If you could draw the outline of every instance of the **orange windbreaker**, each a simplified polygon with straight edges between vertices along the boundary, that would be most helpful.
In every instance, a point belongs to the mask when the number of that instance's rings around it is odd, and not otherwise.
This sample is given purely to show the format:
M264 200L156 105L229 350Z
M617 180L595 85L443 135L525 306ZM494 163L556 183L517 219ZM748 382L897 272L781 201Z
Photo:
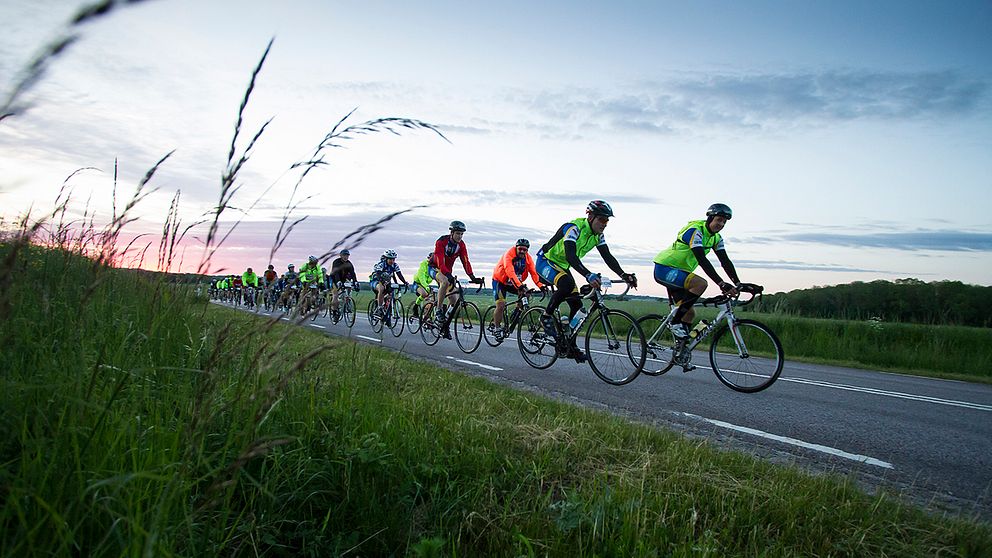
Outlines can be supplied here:
M492 276L493 280L519 288L523 281L529 276L534 282L536 286L541 287L541 281L537 273L534 262L529 252L525 254L526 264L522 276L517 278L514 268L513 261L517 253L516 246L510 248L498 262L493 272Z

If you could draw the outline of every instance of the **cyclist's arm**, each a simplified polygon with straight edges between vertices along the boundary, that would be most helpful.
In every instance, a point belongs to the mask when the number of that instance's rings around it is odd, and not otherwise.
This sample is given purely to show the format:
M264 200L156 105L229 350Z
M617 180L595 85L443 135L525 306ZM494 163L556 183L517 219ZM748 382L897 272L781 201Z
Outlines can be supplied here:
M607 266L621 277L625 277L626 274L616 259L611 253L607 244L599 244L597 248Z
M397 270L395 274L400 280L400 282L404 284L408 284L408 282L404 277L401 271Z
M472 268L467 252L467 248L464 241L460 241L459 257L466 272L472 281L475 282L476 278L472 270Z
M722 279L707 258L705 249L701 247L692 247L691 249L699 265L708 276L718 285L724 283L723 279Z
M581 261L577 255L576 249L577 245L575 241L565 240L563 244L566 260L569 264L571 268L576 269L584 277L588 277L591 273L581 262Z
M725 250L716 250L715 252L723 268L734 283L735 285L739 285L741 282L737 274L734 266Z

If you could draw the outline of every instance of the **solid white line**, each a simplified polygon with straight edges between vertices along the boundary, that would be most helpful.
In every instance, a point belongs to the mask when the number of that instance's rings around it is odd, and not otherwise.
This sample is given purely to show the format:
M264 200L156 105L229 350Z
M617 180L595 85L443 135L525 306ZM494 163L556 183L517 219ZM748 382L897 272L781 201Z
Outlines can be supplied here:
M962 401L950 400L927 396L856 386L813 380L802 378L780 378L780 381L790 382L850 391L860 392L889 397L905 399L984 411L992 411L992 405L987 405Z
M772 434L762 431L696 415L688 413L680 413L685 416L705 421L720 427L729 429L792 445L814 450L859 462L888 469L894 469L893 464L863 455L849 453L835 448L811 443L796 439Z
M447 359L466 364L473 365L489 370L494 371L501 371L504 369L472 361L456 358L452 356L446 356Z
M354 337L356 337L367 340L380 343L382 342L381 339L380 339L369 337L362 335L357 335Z

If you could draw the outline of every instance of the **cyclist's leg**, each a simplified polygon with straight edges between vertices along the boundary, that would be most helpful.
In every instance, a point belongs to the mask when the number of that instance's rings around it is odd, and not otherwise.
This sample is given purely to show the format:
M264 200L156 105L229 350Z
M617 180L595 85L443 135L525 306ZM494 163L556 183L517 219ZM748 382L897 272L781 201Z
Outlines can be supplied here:
M673 324L683 323L691 327L695 314L693 304L701 297L707 286L706 280L699 276L687 271L655 263L654 277L656 282L669 288L670 295L678 306L673 319Z
M504 315L506 303L506 287L500 282L493 279L492 284L493 295L495 303L495 308L493 320L493 325L498 328L502 323Z

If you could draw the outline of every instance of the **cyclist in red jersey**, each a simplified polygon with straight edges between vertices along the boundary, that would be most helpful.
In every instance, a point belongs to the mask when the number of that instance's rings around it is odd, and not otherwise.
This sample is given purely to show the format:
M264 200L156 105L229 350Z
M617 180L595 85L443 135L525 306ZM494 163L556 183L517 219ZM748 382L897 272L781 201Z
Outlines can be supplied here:
M447 306L444 302L447 295L452 305L455 301L455 296L448 293L454 280L452 273L454 261L460 259L463 267L473 283L479 283L483 281L475 277L468 257L466 245L462 239L467 227L463 222L456 220L449 224L450 234L439 237L435 244L434 255L434 261L432 267L436 269L434 277L438 281L439 288L437 300L442 304L442 312L437 313L437 323L443 322Z

